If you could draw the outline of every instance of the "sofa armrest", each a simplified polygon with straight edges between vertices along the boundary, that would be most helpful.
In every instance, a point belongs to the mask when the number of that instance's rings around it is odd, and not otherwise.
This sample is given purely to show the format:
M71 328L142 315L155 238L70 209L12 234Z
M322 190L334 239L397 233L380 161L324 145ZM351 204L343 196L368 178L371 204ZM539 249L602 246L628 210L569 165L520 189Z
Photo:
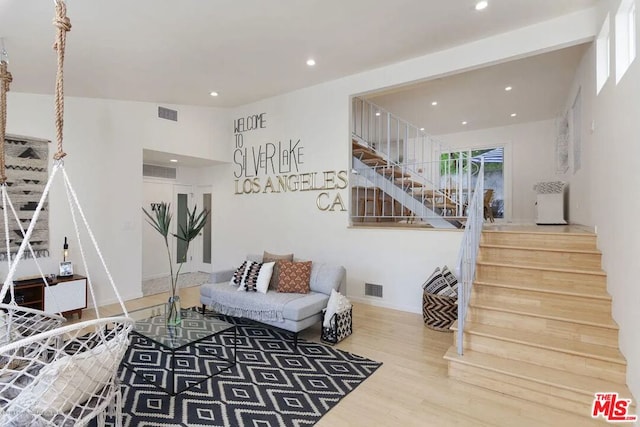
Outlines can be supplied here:
M225 270L214 272L211 273L210 278L210 282L213 283L229 282L233 276L234 272L235 274L235 269L231 269L229 270Z

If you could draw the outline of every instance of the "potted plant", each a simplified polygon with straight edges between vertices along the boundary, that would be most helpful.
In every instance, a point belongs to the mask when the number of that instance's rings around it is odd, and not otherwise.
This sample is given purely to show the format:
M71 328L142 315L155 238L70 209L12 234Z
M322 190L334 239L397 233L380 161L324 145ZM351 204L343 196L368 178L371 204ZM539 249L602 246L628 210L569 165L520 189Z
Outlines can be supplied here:
M170 233L170 227L172 216L170 209L170 204L162 202L150 213L142 207L142 209L147 217L147 222L157 230L164 239L168 257L170 270L171 292L167 307L167 324L172 325L180 324L181 320L180 307L180 300L177 294L177 286L179 273L186 259L176 260L179 265L174 275L173 263L169 243L169 234L170 234L186 243L185 254L187 253L191 241L194 240L206 224L209 212L205 209L196 214L197 208L195 205L191 212L187 207L187 217L186 226L180 224L176 233Z

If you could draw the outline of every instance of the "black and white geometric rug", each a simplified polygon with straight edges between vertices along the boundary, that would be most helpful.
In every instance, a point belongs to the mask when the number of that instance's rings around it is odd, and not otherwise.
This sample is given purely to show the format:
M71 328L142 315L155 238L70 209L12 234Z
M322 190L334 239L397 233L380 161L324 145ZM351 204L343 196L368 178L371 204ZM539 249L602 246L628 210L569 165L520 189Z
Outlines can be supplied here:
M262 427L283 426L305 426L314 424L343 398L371 375L382 364L321 344L300 339L295 350L290 335L242 319L223 317L226 322L237 324L237 365L174 397L167 394L141 378L145 374L163 384L167 382L168 356L152 345L136 346L135 350L130 349L124 358L130 363L139 367L134 370L121 368L119 375L123 386L123 423L124 427L177 426L258 426ZM217 335L213 340L197 344L191 352L181 353L177 367L179 388L201 380L202 374L218 368L220 361L203 350L228 358L233 333ZM107 424L112 426L113 420L107 416Z

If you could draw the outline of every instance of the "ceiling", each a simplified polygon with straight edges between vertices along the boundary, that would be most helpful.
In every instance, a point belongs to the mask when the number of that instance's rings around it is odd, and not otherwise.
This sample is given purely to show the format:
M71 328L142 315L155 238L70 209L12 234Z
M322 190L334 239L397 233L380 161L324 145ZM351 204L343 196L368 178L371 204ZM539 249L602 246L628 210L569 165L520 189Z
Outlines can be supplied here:
M427 134L438 135L557 118L566 106L567 99L576 70L588 44L582 44L576 46L483 68L387 91L370 94L365 98L371 102L418 127L424 127ZM512 89L505 91L509 85Z
M68 0L68 11L73 27L68 36L65 70L65 92L72 96L225 107L236 106L355 73L418 56L548 19L594 5L597 0L491 0L488 8L480 12L474 10L475 0L268 0L94 0L88 1ZM56 58L51 48L54 36L52 0L0 0L0 37L4 38L14 79L11 89L16 92L53 93ZM312 69L304 63L311 56L318 62ZM221 95L214 98L208 93L215 90Z

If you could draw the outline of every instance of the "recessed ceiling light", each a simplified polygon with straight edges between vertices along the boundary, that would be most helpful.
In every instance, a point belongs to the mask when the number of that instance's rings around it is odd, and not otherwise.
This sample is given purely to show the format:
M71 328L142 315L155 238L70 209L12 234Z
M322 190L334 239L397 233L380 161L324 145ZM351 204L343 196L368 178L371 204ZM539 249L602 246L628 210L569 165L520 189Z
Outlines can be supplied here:
M217 93L219 92L214 91L210 92L210 96L215 97L216 97L220 94Z
M179 162L178 161L177 159L170 159L170 162L175 163Z
M484 10L488 5L488 1L483 0L476 3L475 8L477 11Z
M510 91L512 90L512 86L506 86L504 90L506 91Z
M516 117L517 115L517 113L511 113L510 117L511 116L512 117Z
M380 112L376 112L375 114L376 116L380 116L382 114Z
M426 129L423 127L419 129L421 130L419 131L423 131Z
M430 104L433 106L437 106L438 104L438 102L436 101L434 101Z
M314 59L308 59L306 62L307 65L310 66L314 66L316 63Z
M466 121L462 121L461 123L462 125L466 125L469 123Z

